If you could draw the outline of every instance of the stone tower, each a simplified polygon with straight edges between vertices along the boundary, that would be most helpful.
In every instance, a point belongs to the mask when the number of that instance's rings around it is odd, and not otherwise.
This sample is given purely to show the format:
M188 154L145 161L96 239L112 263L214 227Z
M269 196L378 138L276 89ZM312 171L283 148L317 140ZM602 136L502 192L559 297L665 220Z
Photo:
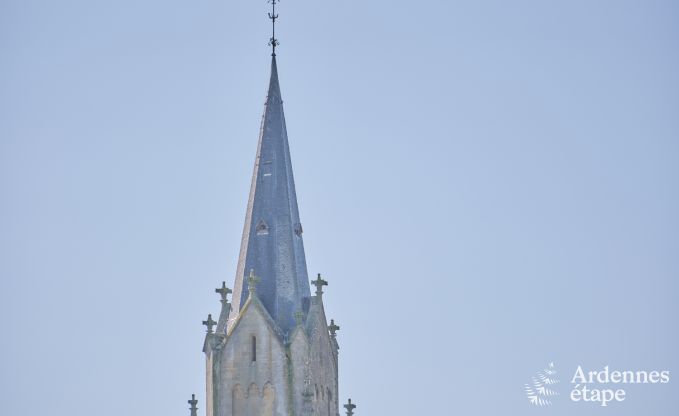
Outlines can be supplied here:
M339 416L338 383L338 345L335 332L340 328L332 320L328 323L323 304L323 287L328 284L319 274L313 282L316 291L312 296L307 270L299 215L275 54L276 39L272 37L271 75L260 132L233 292L224 284L215 290L221 297L221 312L216 322L211 315L202 323L208 327L203 349L206 356L206 416ZM192 415L197 411L195 397L190 402ZM270 16L275 22L275 10Z

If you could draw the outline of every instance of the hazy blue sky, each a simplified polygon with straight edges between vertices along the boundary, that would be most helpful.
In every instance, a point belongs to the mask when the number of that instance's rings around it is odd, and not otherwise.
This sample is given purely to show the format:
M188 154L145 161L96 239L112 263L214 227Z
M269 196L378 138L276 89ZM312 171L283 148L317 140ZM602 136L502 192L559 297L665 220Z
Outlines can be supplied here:
M278 63L310 273L322 272L327 280L326 312L340 324L340 399L352 398L358 405L356 416L467 415L669 415L679 410L679 281L679 3L672 1L577 0L563 1L334 1L284 0L280 6ZM233 283L257 138L269 72L268 25L266 1L0 0L0 413L15 416L52 415L188 415L186 400L195 392L204 411L203 319L220 308L214 287ZM604 408L568 401L568 380L579 363L589 369L672 370L670 384L628 387L627 401ZM561 375L561 396L549 410L529 407L522 385L551 360Z

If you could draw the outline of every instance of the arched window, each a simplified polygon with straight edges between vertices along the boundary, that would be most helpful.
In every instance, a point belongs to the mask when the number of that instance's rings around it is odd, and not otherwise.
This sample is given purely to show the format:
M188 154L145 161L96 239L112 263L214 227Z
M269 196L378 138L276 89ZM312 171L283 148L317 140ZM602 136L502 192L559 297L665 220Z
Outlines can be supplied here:
M332 395L330 389L327 389L327 406L328 416L333 416L331 411Z
M252 362L256 362L256 338L257 337L253 336L251 338L251 360Z
M253 382L248 389L247 396L247 407L245 415L259 415L261 408L261 399L259 390L258 386Z
M274 416L274 411L275 391L271 383L267 382L263 390L263 396L262 411L259 413L263 416Z
M245 416L246 412L246 407L245 394L240 384L236 384L232 392L233 396L232 401L232 416Z

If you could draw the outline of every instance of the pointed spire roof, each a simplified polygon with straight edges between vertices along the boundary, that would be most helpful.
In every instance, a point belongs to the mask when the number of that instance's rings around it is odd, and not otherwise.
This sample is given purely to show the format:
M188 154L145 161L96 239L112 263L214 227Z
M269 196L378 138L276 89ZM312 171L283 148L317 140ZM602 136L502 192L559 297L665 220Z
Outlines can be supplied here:
M261 279L257 285L257 296L282 331L286 333L295 327L295 312L308 311L310 292L302 236L302 227L300 222L287 135L275 55L272 54L270 82L262 121L243 234L232 301L232 318L237 317L248 296L247 277L252 269Z

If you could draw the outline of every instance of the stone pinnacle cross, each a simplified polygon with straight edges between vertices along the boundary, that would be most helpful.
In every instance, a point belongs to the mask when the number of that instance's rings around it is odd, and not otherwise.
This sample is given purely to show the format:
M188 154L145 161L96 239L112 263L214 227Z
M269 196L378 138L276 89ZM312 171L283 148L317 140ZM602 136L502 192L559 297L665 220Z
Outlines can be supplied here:
M254 274L254 270L252 269L251 268L248 278L248 290L250 294L255 294L256 290L257 283L260 281L260 278Z
M228 294L232 293L232 290L226 286L225 282L223 282L221 288L219 288L215 289L215 292L221 295L221 301L222 303L226 303Z
M295 318L296 324L297 326L301 326L303 324L304 316L304 312L300 311L299 311L295 313Z
M322 288L323 286L327 286L328 284L329 283L321 278L321 274L319 273L316 280L312 281L312 282L316 287L316 296L321 297L323 293Z
M357 406L351 402L351 399L348 399L348 403L343 406L347 409L346 412L347 416L351 416L355 413L353 411Z
M198 410L197 406L198 400L195 399L195 394L192 394L192 396L191 400L188 400L188 402L191 406L190 408L191 412L191 416L197 416L197 410Z
M201 323L207 327L207 332L208 334L212 334L213 332L213 328L217 323L217 322L213 320L211 314L209 314L208 317L209 318Z
M340 327L339 326L335 324L334 319L331 319L331 322L329 326L328 325L328 329L332 338L336 338L336 331L340 329Z
M268 15L272 22L272 35L270 39L269 44L272 48L272 56L275 56L275 49L279 44L278 40L275 37L275 23L278 16L275 12L275 7L277 0L270 0L268 1L272 6L272 12L268 14Z

